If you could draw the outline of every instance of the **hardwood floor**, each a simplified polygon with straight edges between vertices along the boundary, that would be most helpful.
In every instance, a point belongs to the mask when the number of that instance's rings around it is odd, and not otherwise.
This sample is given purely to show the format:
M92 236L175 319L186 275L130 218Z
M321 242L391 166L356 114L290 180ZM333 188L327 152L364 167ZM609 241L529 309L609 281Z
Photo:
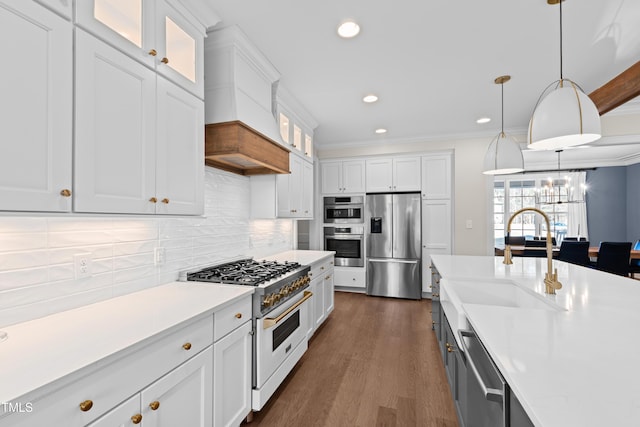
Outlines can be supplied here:
M334 311L311 339L308 350L262 411L256 413L249 427L315 426L319 427L352 426L369 427L373 426L398 427L403 426L458 427L457 418L434 333L431 329L430 300L416 301L374 297L336 291Z

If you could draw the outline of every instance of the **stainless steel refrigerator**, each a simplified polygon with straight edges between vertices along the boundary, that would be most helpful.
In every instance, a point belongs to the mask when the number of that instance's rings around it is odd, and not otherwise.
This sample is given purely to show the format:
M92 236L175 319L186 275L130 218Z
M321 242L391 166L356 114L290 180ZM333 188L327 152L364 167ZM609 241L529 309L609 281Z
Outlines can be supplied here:
M395 194L367 194L366 199L365 216L367 253L367 294L372 295L401 298L420 299L422 294L421 273L421 202L420 193L397 193Z

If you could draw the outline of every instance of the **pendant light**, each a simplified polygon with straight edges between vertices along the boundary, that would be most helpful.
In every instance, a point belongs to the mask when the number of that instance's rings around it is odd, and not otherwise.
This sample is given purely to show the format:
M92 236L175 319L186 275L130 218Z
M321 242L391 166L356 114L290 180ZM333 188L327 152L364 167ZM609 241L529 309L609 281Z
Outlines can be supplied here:
M529 125L529 148L534 149L553 150L580 145L595 141L601 137L601 130L600 117L597 109L593 102L576 83L563 77L562 48L562 0L546 0L549 5L559 4L560 14L560 79L552 83L544 90L535 106Z
M501 104L502 118L501 131L492 141L485 156L483 173L489 175L497 175L517 173L524 171L524 162L522 153L518 143L511 137L505 134L504 129L504 84L512 78L508 75L498 77L494 80L495 84L500 84L501 88Z

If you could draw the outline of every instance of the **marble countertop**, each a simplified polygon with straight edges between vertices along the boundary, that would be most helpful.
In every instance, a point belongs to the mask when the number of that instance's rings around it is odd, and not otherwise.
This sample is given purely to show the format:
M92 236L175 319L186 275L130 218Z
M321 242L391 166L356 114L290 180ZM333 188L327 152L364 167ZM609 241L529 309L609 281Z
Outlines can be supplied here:
M535 292L565 310L547 310L475 304L463 304L465 315L535 425L545 427L570 426L634 425L640 418L640 369L637 356L640 352L640 341L635 338L634 329L640 322L640 281L613 275L587 268L554 261L562 287L555 295L544 295L543 277L546 270L546 258L514 258L514 265L502 265L502 257L458 256L435 255L431 259L444 280L441 285L457 281L474 281L481 287L483 281L511 281L521 287Z
M174 282L37 319L3 328L8 335L6 341L0 343L0 402L10 402L32 391L51 383L153 336L173 328L189 320L211 314L254 292L253 287L202 284L190 282Z

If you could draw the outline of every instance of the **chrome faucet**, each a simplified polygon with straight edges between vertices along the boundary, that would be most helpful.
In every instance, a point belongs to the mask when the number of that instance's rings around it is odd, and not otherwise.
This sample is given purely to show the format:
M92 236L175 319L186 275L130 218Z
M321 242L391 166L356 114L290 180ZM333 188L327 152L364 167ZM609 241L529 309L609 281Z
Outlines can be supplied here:
M550 222L548 216L542 211L540 209L528 207L516 211L508 220L506 237L503 263L508 265L513 264L511 252L511 247L509 239L512 221L518 215L526 211L530 211L538 213L545 219L547 232L546 242L547 264L547 272L544 279L545 287L545 293L550 294L556 294L555 291L561 289L562 285L557 278L557 268L552 272L552 260L553 254L552 241L550 229Z

